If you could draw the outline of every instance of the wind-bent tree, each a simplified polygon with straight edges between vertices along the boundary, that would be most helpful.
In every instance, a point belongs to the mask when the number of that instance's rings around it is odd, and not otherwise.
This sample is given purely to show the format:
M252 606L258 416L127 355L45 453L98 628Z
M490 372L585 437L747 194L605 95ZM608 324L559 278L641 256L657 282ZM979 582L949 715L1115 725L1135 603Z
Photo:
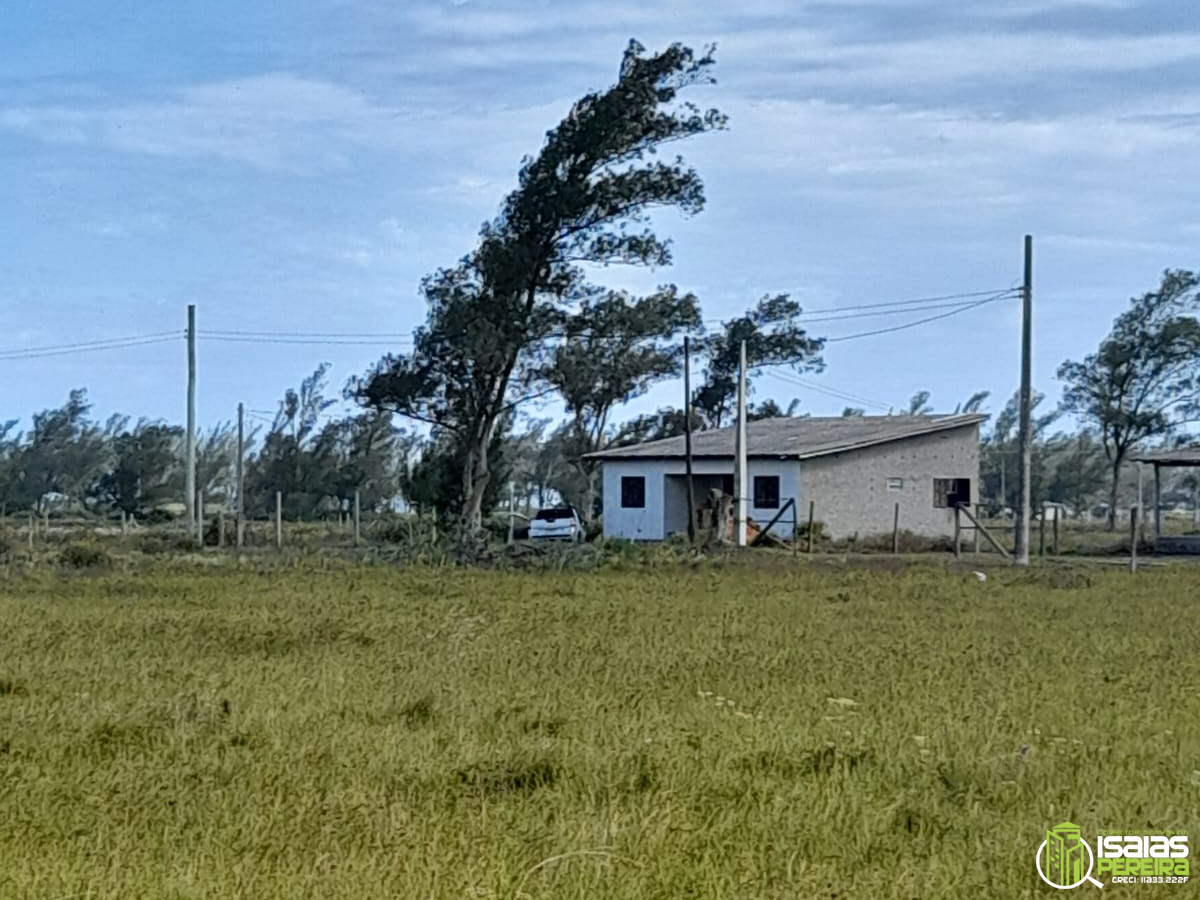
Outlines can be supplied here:
M1132 299L1130 308L1116 318L1112 329L1097 351L1081 361L1065 361L1056 373L1065 386L1060 409L1096 426L1110 467L1109 528L1114 528L1122 464L1140 443L1150 438L1169 435L1173 430L1196 421L1200 413L1200 325L1195 314L1200 306L1200 276L1187 270L1167 270L1158 289Z
M928 403L932 394L928 391L917 391L910 399L906 414L911 416L930 415L933 411L933 407Z
M48 494L65 495L70 502L82 504L88 491L109 463L108 448L103 429L90 419L90 406L84 388L70 391L69 399L61 408L44 411L34 415L32 431L20 453L20 463L23 485L22 504L42 511Z
M994 420L991 433L982 440L980 465L983 496L995 498L994 511L1000 507L1016 508L1020 501L1018 496L1019 446L1017 435L1021 393L1017 390ZM1046 400L1043 393L1034 391L1031 398L1031 473L1030 486L1031 504L1035 506L1045 499L1046 437L1050 427L1060 418L1060 411L1054 410L1038 415L1036 410Z
M644 394L657 381L678 374L681 362L681 346L673 340L682 331L701 327L699 307L694 294L681 295L672 284L647 297L632 298L623 292L593 291L581 301L580 308L567 321L563 343L555 348L542 377L563 397L570 419L565 439L566 461L577 471L581 492L574 498L583 517L591 520L596 506L595 464L584 455L602 449L608 438L613 408Z
M100 502L133 516L148 513L158 505L178 498L181 486L182 464L181 446L185 429L159 422L141 420L130 430L124 421L109 437L113 460L110 469L99 477L94 492Z
M705 203L701 178L681 158L659 159L655 152L666 145L725 126L724 114L675 102L681 89L710 80L714 49L699 55L678 43L653 56L634 40L625 52L616 85L578 100L564 120L548 134L539 154L522 165L517 189L509 195L496 219L482 228L479 247L455 267L428 277L422 288L429 307L427 324L415 333L412 353L385 357L354 391L361 402L433 424L441 433L453 435L461 448L463 486L462 537L472 543L479 530L484 495L492 479L488 455L498 425L543 363L542 341L563 318L562 308L581 283L580 263L663 266L671 262L670 246L649 229L648 212L670 206L692 215Z
M1076 435L1066 435L1052 440L1047 448L1047 456L1053 459L1053 472L1047 486L1048 499L1069 504L1078 512L1085 511L1104 483L1107 467L1104 453L1100 443L1092 432L1084 431Z
M990 392L985 390L974 392L965 402L957 405L953 414L972 414L981 412L984 404L990 396Z
M861 417L865 416L865 409L858 407L844 407L842 413L842 417Z
M786 294L763 297L756 306L740 317L724 323L722 330L705 338L700 344L706 377L694 396L695 407L706 427L719 428L735 410L741 342L745 341L748 376L768 366L786 366L795 372L821 371L824 363L819 355L824 343L823 339L811 337L800 324L801 306Z
M786 408L782 407L773 399L768 399L759 404L752 406L747 412L747 420L752 421L776 418L795 418L801 402L798 398L793 398Z

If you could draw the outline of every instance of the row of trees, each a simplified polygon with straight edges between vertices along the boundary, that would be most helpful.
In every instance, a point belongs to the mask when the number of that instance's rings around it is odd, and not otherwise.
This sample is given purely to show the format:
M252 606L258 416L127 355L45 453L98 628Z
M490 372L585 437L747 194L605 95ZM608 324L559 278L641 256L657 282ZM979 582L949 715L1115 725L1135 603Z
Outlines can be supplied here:
M386 356L345 389L359 414L331 417L324 366L284 397L275 420L249 456L246 484L247 511L261 514L282 490L288 515L311 515L345 506L357 490L371 507L401 495L420 511L433 509L458 521L464 545L474 544L484 516L511 481L523 485L524 498L558 493L592 516L601 500L588 453L608 446L680 434L689 415L696 430L726 425L733 410L740 344L746 342L751 375L768 366L820 372L824 342L800 326L800 305L786 294L767 295L748 311L706 334L698 298L669 284L644 297L598 285L589 277L599 265L667 266L671 261L670 242L654 233L650 214L672 209L688 216L701 212L705 198L701 177L678 156L659 155L673 145L728 127L722 112L679 100L682 92L713 82L714 48L696 52L678 43L653 56L632 41L623 56L615 85L581 98L519 171L517 184L466 256L422 281L428 315L409 352ZM1139 445L1182 438L1200 408L1196 275L1168 271L1159 289L1134 300L1096 354L1059 368L1065 392L1059 409L1038 415L1033 491L1035 499L1082 499L1095 491L1099 454L1108 473L1110 508L1116 510L1122 465ZM152 508L161 497L180 497L179 429L162 423L90 422L85 395L78 391L63 408L38 414L28 435L0 432L0 499L11 508L41 506L52 495L133 512ZM671 407L618 424L618 410L661 380L679 376L681 336L693 336L702 377L686 412ZM1015 491L1015 404L998 413L984 446L984 490L1003 507ZM232 429L222 425L201 441L198 483L209 496L230 497ZM562 400L566 422L527 421L528 403L547 397ZM1079 435L1048 434L1062 412L1091 429ZM797 414L767 400L753 408L752 417ZM958 411L982 410L987 395L978 394L957 406ZM915 396L908 413L929 414L929 394ZM424 434L394 428L397 415Z

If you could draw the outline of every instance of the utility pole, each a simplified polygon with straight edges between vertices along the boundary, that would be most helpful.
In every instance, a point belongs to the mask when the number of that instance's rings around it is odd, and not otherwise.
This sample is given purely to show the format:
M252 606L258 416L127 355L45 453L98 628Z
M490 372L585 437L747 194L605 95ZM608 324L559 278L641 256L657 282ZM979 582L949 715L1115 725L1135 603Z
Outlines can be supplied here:
M185 479L186 515L190 531L195 529L199 514L195 507L196 489L196 456L195 439L196 421L195 398L196 383L195 326L195 304L188 304L187 311L187 428L185 442Z
M515 525L515 482L509 481L508 522L507 545L514 545Z
M244 459L245 455L244 418L244 403L238 403L238 446L236 466L236 490L237 496L236 519L236 546L239 550L243 547L244 523Z
M1024 241L1024 282L1022 290L1022 349L1019 424L1018 436L1020 451L1018 504L1013 561L1015 566L1029 566L1029 557L1031 502L1032 426L1031 420L1032 398L1031 356L1032 352L1032 317L1033 241L1032 236L1026 235Z
M686 479L688 522L688 535L689 543L694 543L696 538L696 525L692 447L692 425L691 421L692 409L690 382L690 346L689 337L685 335L683 339L684 359L684 379L685 451Z
M736 442L737 450L735 497L735 529L736 545L741 548L747 545L748 486L747 413L747 365L746 342L742 341L740 347L739 373L738 378Z

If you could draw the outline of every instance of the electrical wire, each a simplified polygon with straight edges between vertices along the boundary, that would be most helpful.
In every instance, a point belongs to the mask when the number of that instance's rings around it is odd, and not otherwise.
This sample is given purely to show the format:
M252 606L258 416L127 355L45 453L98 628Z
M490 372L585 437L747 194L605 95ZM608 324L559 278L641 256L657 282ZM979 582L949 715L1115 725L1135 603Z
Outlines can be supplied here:
M98 341L84 342L0 351L0 361L33 359L107 350L116 350L172 342L183 338L183 332L172 331Z
M863 304L804 311L797 317L812 324L944 309L970 308L970 304L949 301L967 301L986 296L991 301L1013 293L1012 289L1002 289L930 296L905 300ZM369 346L413 341L417 332L309 332L221 330L198 331L199 336L218 341L247 343ZM579 333L560 332L543 336L538 342L579 340L589 338L593 341L623 341L627 339ZM725 323L729 320L713 319L702 320L706 323Z
M403 339L342 339L320 338L302 338L239 336L217 336L210 333L198 335L211 341L229 343L292 345L341 346L374 346L393 345Z
M983 306L1004 299L1011 299L1011 293L1006 293L972 303L962 305L950 311L899 325L870 331L847 335L825 338L825 343L835 343L888 334L904 330L948 318Z
M764 374L783 383L809 390L846 402L871 408L886 410L893 408L888 404L862 397L830 387L806 381L802 379L790 377L782 373L765 370Z

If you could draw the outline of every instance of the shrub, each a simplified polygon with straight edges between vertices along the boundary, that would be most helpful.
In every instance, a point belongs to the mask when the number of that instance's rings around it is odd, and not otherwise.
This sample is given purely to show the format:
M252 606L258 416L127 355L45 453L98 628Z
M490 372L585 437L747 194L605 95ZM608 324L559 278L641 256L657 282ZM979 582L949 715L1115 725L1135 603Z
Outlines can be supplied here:
M198 547L195 536L167 530L144 533L139 539L137 545L139 551L148 555L157 555L184 552L194 552Z
M60 551L59 558L61 565L76 569L106 568L111 565L112 559L107 550L97 544L89 542L77 542L68 544Z

